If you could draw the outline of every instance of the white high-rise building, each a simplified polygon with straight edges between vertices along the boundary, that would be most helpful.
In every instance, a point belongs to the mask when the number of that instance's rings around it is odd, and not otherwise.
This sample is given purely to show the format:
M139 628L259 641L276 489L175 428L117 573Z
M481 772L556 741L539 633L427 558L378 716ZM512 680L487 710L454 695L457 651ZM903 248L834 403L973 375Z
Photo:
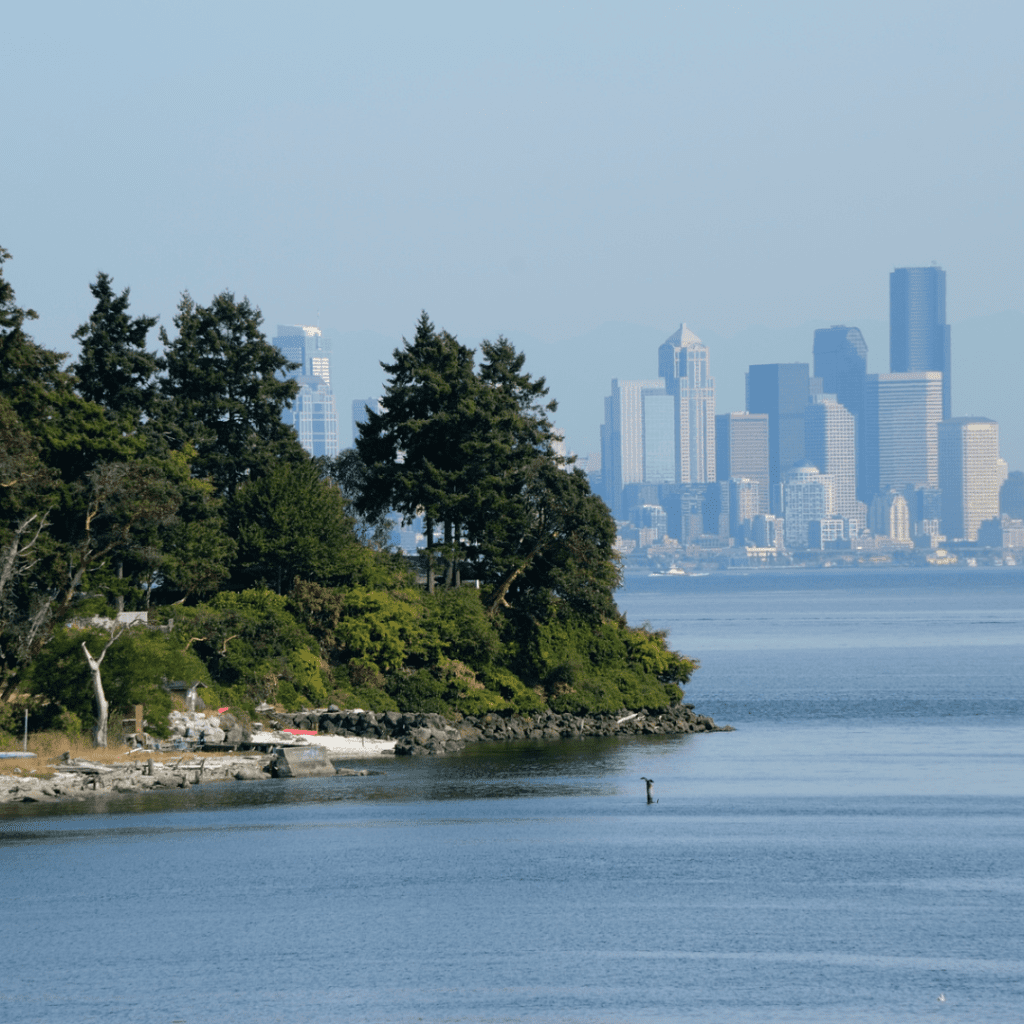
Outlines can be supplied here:
M286 374L300 385L299 393L291 409L284 410L284 420L295 427L303 448L312 456L335 457L339 452L338 421L334 398L330 383L330 361L319 328L306 325L278 325L278 332L273 343L289 361L298 364L300 368Z
M808 524L813 520L827 519L834 514L834 491L833 480L829 475L821 474L815 466L805 463L789 469L785 476L783 486L783 503L785 520L784 533L786 547L790 549L805 549L808 544Z
M716 481L715 414L714 380L709 375L708 348L683 324L659 347L659 375L664 379L666 389L676 400L676 483L707 483Z
M986 520L999 517L999 497L1000 481L998 424L994 420L978 417L960 417L941 422L938 427L939 471L939 484L942 494L942 532L950 539L977 540L979 525Z
M937 371L867 375L866 382L865 456L867 479L877 494L891 487L938 487L938 423L942 420L943 376Z
M856 495L856 422L854 416L832 394L812 394L804 416L806 459L832 478L834 490L834 514L845 519L855 518L860 526L864 526L865 512L864 506L858 503Z
M602 452L601 456L604 496L615 516L620 519L625 519L625 510L622 506L622 490L628 484L645 483L645 397L666 396L665 381L658 379L636 380L623 380L613 379L612 394L605 399L605 421L601 429ZM661 407L654 407L651 411L657 413L651 423L663 419ZM655 439L651 436L648 443L655 444Z

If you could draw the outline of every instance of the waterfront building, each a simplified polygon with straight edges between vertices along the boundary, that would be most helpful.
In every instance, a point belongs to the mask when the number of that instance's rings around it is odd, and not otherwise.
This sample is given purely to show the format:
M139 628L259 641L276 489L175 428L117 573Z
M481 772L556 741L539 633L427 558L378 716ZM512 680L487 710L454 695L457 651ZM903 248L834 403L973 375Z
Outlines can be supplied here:
M753 519L751 525L751 533L750 540L755 548L774 548L778 549L783 547L784 527L784 520L773 515L759 513Z
M1000 512L1009 514L1011 518L1024 519L1024 471L1013 471L1008 473L1007 477L1001 486L999 498L1000 506Z
M873 494L894 487L917 486L938 487L938 444L937 427L942 418L942 374L937 372L870 374L866 380L866 411L865 450L866 470Z
M629 520L638 530L638 547L645 548L657 544L667 536L667 518L665 510L659 505L646 504L631 509Z
M871 496L863 462L865 416L864 410L867 369L867 347L861 332L857 327L835 326L814 331L813 349L813 373L821 380L823 393L835 395L837 401L854 417L856 441L856 494L861 501L869 501ZM813 461L813 456L806 456Z
M730 536L731 502L730 485L729 481L718 481L707 484L703 505L703 533L707 536L717 536L725 539Z
M858 530L858 524L853 520L834 516L810 521L807 526L807 545L808 549L820 550L842 548L849 548L851 540L857 536Z
M769 510L769 418L767 414L742 412L717 414L715 422L716 479L720 481L735 477L756 481L758 485L758 513L767 514Z
M709 373L708 348L684 324L658 348L658 373L665 383L666 392L674 399L675 427L675 483L704 483L716 480L715 463L715 403L714 382Z
M729 495L728 513L729 517L729 535L737 541L742 541L748 536L753 518L762 513L760 497L760 481L742 477L732 477L728 479Z
M811 390L809 365L805 363L751 365L746 375L746 412L764 414L768 417L769 490L769 508L774 515L782 512L781 488L786 471L804 460L804 416Z
M904 495L899 490L893 489L876 495L871 504L869 528L873 534L902 542L910 541L910 515L908 503Z
M942 374L941 398L942 420L951 418L951 332L946 320L946 273L939 266L895 269L890 275L890 373L938 372Z
M856 422L853 415L831 394L811 395L804 417L806 459L833 479L835 515L856 519L862 527L866 518L864 505L857 500L856 487Z
M979 417L958 417L938 424L939 483L942 494L942 532L950 539L976 540L979 526L983 521L999 516L999 437L998 424L990 419Z
M299 383L299 393L293 405L283 413L283 420L296 428L301 446L312 456L334 457L339 453L338 418L330 382L330 359L319 328L306 325L278 325L274 344L290 363L297 364L297 368L286 371L286 376Z
M1024 520L1012 518L1003 512L999 517L994 517L981 523L978 529L977 540L980 545L994 548L1013 549L1024 548Z
M833 482L830 476L820 473L815 466L804 463L788 470L783 482L783 503L785 518L785 546L791 550L804 549L808 543L808 524L813 520L821 520L832 517L834 511Z

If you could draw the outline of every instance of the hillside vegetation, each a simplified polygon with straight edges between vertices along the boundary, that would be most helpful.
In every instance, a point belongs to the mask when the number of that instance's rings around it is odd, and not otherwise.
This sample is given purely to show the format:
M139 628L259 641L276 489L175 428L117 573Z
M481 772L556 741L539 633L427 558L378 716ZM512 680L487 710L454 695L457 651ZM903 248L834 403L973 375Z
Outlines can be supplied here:
M35 342L27 329L36 313L18 306L2 269L10 255L0 248L0 730L14 731L27 705L35 728L96 731L101 698L113 712L142 702L152 731L158 731L171 702L164 681L199 682L205 704L251 710L263 700L290 710L333 703L370 709L472 714L501 710L611 711L674 705L695 664L669 650L661 633L629 626L613 604L619 577L611 515L582 475L556 455L546 385L523 371L524 359L505 339L482 343L478 355L423 317L387 365L383 413L371 413L354 448L331 460L309 458L280 417L298 393L284 358L264 337L259 309L225 291L203 307L185 293L156 354L146 346L158 320L131 314L128 294L101 273L91 288L96 308L76 333L81 355L75 363ZM394 515L423 518L425 541L418 561L404 557L389 544ZM147 610L148 625L113 625L118 612Z

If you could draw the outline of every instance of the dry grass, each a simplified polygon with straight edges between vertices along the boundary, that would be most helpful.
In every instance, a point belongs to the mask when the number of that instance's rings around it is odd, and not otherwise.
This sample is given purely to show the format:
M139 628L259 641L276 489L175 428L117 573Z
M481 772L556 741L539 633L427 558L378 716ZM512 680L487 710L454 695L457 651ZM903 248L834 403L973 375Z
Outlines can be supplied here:
M146 760L150 757L159 762L177 761L183 757L191 758L194 754L178 751L157 751L139 752L129 757L127 744L112 739L108 748L96 748L88 737L70 737L64 733L48 731L28 734L28 751L37 755L33 758L0 759L0 775L14 775L31 773L39 777L51 777L55 771L47 765L52 764L67 752L72 759L81 758L97 763L106 764L125 763L134 760ZM22 751L22 740L19 736L17 741L9 740L0 744L0 751ZM219 752L199 755L210 758L226 755Z

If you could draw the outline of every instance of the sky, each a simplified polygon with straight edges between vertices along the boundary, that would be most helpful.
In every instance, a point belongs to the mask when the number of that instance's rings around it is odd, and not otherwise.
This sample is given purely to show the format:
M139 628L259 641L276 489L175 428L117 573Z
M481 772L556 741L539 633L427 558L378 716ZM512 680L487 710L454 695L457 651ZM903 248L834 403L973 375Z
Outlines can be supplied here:
M1024 63L1020 56L1024 6L999 2L623 4L291 3L11 4L4 16L0 243L14 258L5 266L20 303L37 309L34 338L51 349L74 351L70 336L92 309L88 285L100 270L131 291L133 310L170 321L184 289L202 303L226 288L261 307L269 335L278 323L320 323L334 343L332 375L346 439L349 401L381 392L380 362L412 331L421 309L469 345L504 333L527 355L527 369L548 379L571 449L593 452L611 379L656 375L656 346L685 321L708 345L720 412L743 408L743 372L751 362L810 361L814 327L860 325L868 344L870 372L888 371L888 273L897 266L943 266L953 342L953 412L997 418L1009 468L1024 469L1024 417L1018 397L1024 368Z

